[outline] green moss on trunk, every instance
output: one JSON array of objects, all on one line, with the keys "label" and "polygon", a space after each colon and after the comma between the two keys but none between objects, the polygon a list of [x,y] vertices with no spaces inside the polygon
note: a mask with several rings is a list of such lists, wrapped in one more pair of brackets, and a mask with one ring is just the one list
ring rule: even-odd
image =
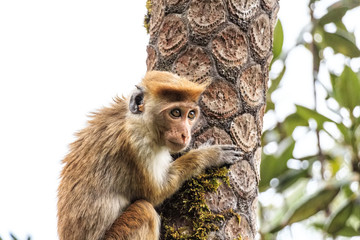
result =
[{"label": "green moss on trunk", "polygon": [[150,25],[151,10],[152,8],[151,0],[147,0],[146,3],[147,13],[144,18],[144,26],[147,32],[148,33],[149,33]]},{"label": "green moss on trunk", "polygon": [[[225,220],[224,215],[213,213],[208,207],[205,200],[205,192],[215,192],[222,183],[223,182],[229,184],[228,174],[228,169],[225,167],[217,169],[209,169],[204,173],[186,182],[180,190],[170,199],[165,202],[160,209],[162,214],[162,231],[166,239],[173,240],[186,240],[195,239],[199,240],[206,239],[210,232],[218,230],[217,224]],[[174,222],[178,221],[180,221],[180,226],[175,226]]]}]

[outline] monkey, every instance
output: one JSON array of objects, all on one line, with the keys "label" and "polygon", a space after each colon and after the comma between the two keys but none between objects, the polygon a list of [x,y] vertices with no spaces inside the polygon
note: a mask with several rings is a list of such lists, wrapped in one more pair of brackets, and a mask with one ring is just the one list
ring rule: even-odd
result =
[{"label": "monkey", "polygon": [[58,234],[60,240],[81,240],[120,239],[125,240],[142,239],[155,240],[159,239],[160,218],[154,208],[175,193],[186,180],[201,173],[206,168],[232,164],[242,156],[242,152],[232,145],[210,145],[202,146],[197,149],[188,150],[181,156],[174,160],[172,154],[182,152],[187,149],[191,141],[191,132],[192,128],[199,118],[200,110],[198,103],[201,95],[206,88],[206,84],[198,84],[169,72],[151,71],[146,73],[144,78],[129,97],[116,97],[111,105],[103,108],[93,113],[86,127],[77,133],[77,139],[69,146],[69,152],[63,160],[63,168],[60,175],[60,183],[58,189]]}]

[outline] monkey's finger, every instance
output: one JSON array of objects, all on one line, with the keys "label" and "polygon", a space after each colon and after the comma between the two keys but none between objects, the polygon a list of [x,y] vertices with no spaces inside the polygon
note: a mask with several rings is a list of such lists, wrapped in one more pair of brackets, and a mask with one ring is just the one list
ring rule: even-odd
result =
[{"label": "monkey's finger", "polygon": [[227,149],[222,151],[230,152],[229,153],[239,157],[243,157],[244,156],[244,152],[240,150],[235,148],[236,149]]},{"label": "monkey's finger", "polygon": [[205,144],[209,146],[214,144],[215,143],[215,139],[213,138],[211,138],[204,143]]},{"label": "monkey's finger", "polygon": [[229,157],[224,161],[228,164],[232,164],[231,165],[235,163],[240,161],[241,159],[241,158],[234,156],[230,157]]},{"label": "monkey's finger", "polygon": [[228,151],[224,151],[226,155],[233,156],[240,156],[244,155],[240,152],[235,150],[226,150]]},{"label": "monkey's finger", "polygon": [[233,150],[237,150],[239,148],[235,145],[220,145],[221,149],[225,151]]},{"label": "monkey's finger", "polygon": [[237,162],[243,159],[242,156],[234,156],[234,161]]},{"label": "monkey's finger", "polygon": [[234,156],[241,157],[245,156],[243,155],[245,154],[241,151],[234,151]]},{"label": "monkey's finger", "polygon": [[243,154],[242,152],[234,151],[230,151],[225,154],[229,157],[233,157],[237,159],[243,159]]}]

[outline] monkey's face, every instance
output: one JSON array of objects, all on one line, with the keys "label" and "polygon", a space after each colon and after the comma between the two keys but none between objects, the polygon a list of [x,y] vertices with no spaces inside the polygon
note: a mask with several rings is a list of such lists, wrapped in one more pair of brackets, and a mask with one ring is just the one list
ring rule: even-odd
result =
[{"label": "monkey's face", "polygon": [[198,118],[199,112],[199,107],[195,103],[189,102],[176,102],[167,105],[167,107],[161,110],[161,114],[163,121],[162,125],[163,127],[163,140],[164,144],[168,147],[171,152],[178,152],[186,148],[189,144],[191,140],[191,130]]}]

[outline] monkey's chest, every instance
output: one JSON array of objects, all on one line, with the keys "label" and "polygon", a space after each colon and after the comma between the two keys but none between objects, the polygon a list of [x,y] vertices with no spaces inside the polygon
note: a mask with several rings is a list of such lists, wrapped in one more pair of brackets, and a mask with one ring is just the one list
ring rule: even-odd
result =
[{"label": "monkey's chest", "polygon": [[153,203],[154,199],[157,198],[162,190],[165,182],[167,181],[169,168],[172,161],[172,158],[169,152],[166,148],[162,148],[157,151],[151,152],[145,162],[144,173],[141,178],[144,178],[138,180],[142,181],[138,183],[138,187],[142,190],[137,194],[141,195],[136,197],[140,198],[144,198],[149,201]]},{"label": "monkey's chest", "polygon": [[163,149],[163,150],[156,152],[152,157],[151,161],[149,162],[148,169],[149,174],[153,182],[153,184],[157,185],[161,187],[165,181],[166,181],[170,165],[172,161],[172,157],[167,149]]}]

